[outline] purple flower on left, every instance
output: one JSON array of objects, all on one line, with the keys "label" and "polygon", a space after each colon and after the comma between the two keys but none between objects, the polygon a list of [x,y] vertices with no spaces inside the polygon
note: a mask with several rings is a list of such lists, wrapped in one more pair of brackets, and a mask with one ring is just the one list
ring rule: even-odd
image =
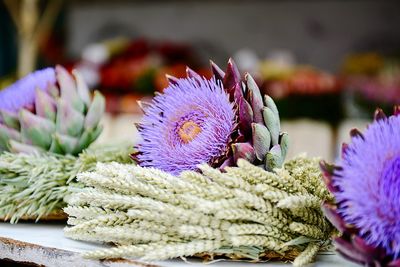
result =
[{"label": "purple flower on left", "polygon": [[105,101],[103,96],[96,91],[92,100],[88,88],[81,75],[74,70],[71,74],[60,65],[54,68],[48,68],[34,72],[19,80],[10,86],[0,91],[0,152],[4,150],[14,152],[34,153],[48,151],[59,154],[69,154],[76,155],[91,144],[99,135],[102,129],[99,123],[105,108]]},{"label": "purple flower on left", "polygon": [[4,110],[10,112],[18,112],[22,108],[32,108],[35,100],[35,89],[47,90],[50,85],[54,85],[56,82],[56,76],[54,68],[46,68],[32,73],[21,79],[16,82],[8,87],[0,91],[0,110]]}]

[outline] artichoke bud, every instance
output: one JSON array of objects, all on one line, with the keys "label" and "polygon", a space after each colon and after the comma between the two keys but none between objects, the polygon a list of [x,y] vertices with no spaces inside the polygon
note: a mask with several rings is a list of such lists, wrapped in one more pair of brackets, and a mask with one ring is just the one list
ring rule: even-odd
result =
[{"label": "artichoke bud", "polygon": [[85,119],[83,115],[77,111],[67,102],[62,98],[58,100],[57,111],[57,117],[56,121],[57,131],[62,134],[69,135],[74,137],[79,136],[82,132],[84,124]]},{"label": "artichoke bud", "polygon": [[272,147],[272,148],[267,154],[266,158],[265,167],[267,171],[272,171],[276,168],[278,168],[282,166],[283,162],[282,153],[280,145],[276,145]]},{"label": "artichoke bud", "polygon": [[8,112],[10,111],[0,110],[0,125],[2,123],[8,127],[18,130],[20,129],[20,124],[18,119],[18,115],[14,113]]},{"label": "artichoke bud", "polygon": [[86,115],[84,125],[86,129],[92,129],[98,125],[103,114],[105,109],[105,100],[103,96],[97,91],[94,92],[94,97]]},{"label": "artichoke bud", "polygon": [[51,144],[52,138],[52,134],[55,130],[55,124],[51,121],[45,118],[40,117],[33,114],[29,111],[22,109],[19,114],[19,118],[21,126],[22,142],[26,143],[41,147],[45,149],[49,148]]},{"label": "artichoke bud", "polygon": [[252,123],[252,139],[255,152],[255,154],[258,160],[263,160],[269,150],[271,142],[271,136],[269,130],[263,125],[255,123]]},{"label": "artichoke bud", "polygon": [[256,83],[252,77],[252,76],[247,73],[245,76],[245,80],[246,79],[249,97],[254,114],[254,122],[259,123],[263,123],[263,121],[262,110],[264,106],[262,97],[259,89]]},{"label": "artichoke bud", "polygon": [[278,144],[279,139],[280,127],[279,119],[271,109],[267,107],[264,107],[263,110],[263,114],[264,122],[268,129],[270,131],[272,144],[273,146]]},{"label": "artichoke bud", "polygon": [[[77,154],[90,145],[99,135],[102,128],[98,124],[105,109],[105,99],[96,91],[92,100],[90,92],[81,75],[75,70],[71,74],[61,66],[56,66],[56,68],[38,71],[21,79],[19,83],[3,90],[16,90],[16,95],[25,93],[22,89],[29,91],[29,95],[25,96],[30,98],[28,103],[23,103],[12,111],[0,110],[0,150],[11,150],[15,152],[22,151],[27,153],[35,148],[39,151],[48,151],[61,154],[68,153]],[[30,77],[39,77],[34,80]],[[10,145],[11,140],[15,141]]]},{"label": "artichoke bud", "polygon": [[57,112],[56,108],[56,104],[53,98],[41,89],[37,88],[35,91],[35,108],[36,114],[44,118],[46,118],[54,122],[56,118],[56,112]]},{"label": "artichoke bud", "polygon": [[232,144],[233,158],[235,163],[239,158],[245,159],[248,161],[254,161],[255,159],[255,154],[253,146],[249,143],[234,143],[236,144]]}]

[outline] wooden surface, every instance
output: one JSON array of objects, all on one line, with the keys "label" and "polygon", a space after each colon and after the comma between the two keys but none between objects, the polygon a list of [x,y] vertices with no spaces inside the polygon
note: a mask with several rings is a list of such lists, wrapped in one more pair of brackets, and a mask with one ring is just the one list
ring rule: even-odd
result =
[{"label": "wooden surface", "polygon": [[[45,266],[70,267],[70,266],[79,267],[83,266],[88,267],[108,266],[112,267],[127,266],[136,266],[140,267],[149,266],[158,266],[163,267],[178,266],[186,266],[189,264],[181,259],[159,262],[145,263],[134,260],[125,259],[101,261],[83,259],[79,254],[83,252],[106,247],[107,246],[93,243],[76,241],[64,237],[63,232],[64,224],[58,223],[40,223],[36,224],[32,223],[20,223],[15,225],[11,225],[7,223],[0,223],[0,259],[8,259],[20,262],[27,262]],[[343,266],[352,267],[356,265],[346,261],[336,255],[319,255],[317,263],[313,266],[328,267],[339,267]],[[290,264],[280,263],[259,263],[259,264],[240,262],[233,262],[220,261],[210,265],[217,267],[224,266],[244,267],[257,266],[290,266]],[[204,266],[198,259],[189,259],[190,265],[195,267]]]}]

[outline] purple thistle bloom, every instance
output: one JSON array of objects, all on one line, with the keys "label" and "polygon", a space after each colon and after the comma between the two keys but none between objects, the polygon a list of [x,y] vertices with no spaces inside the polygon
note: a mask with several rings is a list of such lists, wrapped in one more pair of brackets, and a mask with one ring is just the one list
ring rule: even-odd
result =
[{"label": "purple thistle bloom", "polygon": [[196,170],[198,164],[208,163],[222,155],[227,151],[231,133],[235,127],[235,113],[233,104],[229,102],[229,97],[223,88],[222,84],[214,79],[208,80],[201,78],[187,78],[178,80],[165,89],[164,94],[155,96],[151,105],[147,108],[139,129],[143,140],[137,145],[140,152],[137,157],[142,167],[155,167],[174,174],[178,174],[185,170]]},{"label": "purple thistle bloom", "polygon": [[32,73],[19,80],[13,84],[0,91],[0,110],[3,110],[11,112],[15,112],[19,111],[22,107],[30,107],[34,104],[35,98],[35,92],[36,88],[43,90],[47,89],[49,84],[56,84],[56,79],[55,70],[52,68],[48,68],[39,70]]},{"label": "purple thistle bloom", "polygon": [[353,136],[352,141],[344,151],[343,159],[336,164],[340,166],[333,174],[332,183],[337,189],[334,193],[338,204],[338,212],[343,218],[346,223],[356,226],[359,230],[359,236],[363,238],[368,245],[384,248],[387,254],[395,259],[400,256],[400,136],[400,116],[392,116],[388,118],[377,120],[369,126],[363,135]]}]

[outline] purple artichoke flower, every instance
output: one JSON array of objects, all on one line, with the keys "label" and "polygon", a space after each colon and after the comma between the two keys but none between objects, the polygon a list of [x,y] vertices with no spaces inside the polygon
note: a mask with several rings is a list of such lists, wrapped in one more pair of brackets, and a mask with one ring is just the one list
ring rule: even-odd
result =
[{"label": "purple artichoke flower", "polygon": [[46,90],[49,86],[56,83],[56,74],[54,68],[46,68],[32,73],[21,79],[16,82],[8,87],[0,91],[0,110],[4,110],[10,112],[16,112],[23,108],[33,109],[32,108],[35,101],[35,91],[37,88],[42,90]]},{"label": "purple artichoke flower", "polygon": [[336,204],[326,203],[324,207],[326,215],[343,235],[334,239],[338,252],[351,260],[367,266],[400,266],[400,123],[400,108],[396,107],[394,116],[387,117],[380,109],[375,114],[375,121],[369,125],[366,131],[362,134],[356,129],[351,132],[352,138],[351,143],[343,145],[342,159],[332,166],[322,161],[321,165],[328,188],[335,195]]},{"label": "purple artichoke flower", "polygon": [[215,78],[207,80],[187,67],[187,79],[180,79],[167,75],[170,85],[165,91],[165,95],[158,95],[152,103],[147,104],[141,103],[145,116],[142,123],[137,126],[144,140],[137,146],[138,152],[131,156],[143,166],[159,168],[176,174],[183,170],[194,170],[199,163],[207,163],[214,167],[222,169],[227,166],[235,165],[239,158],[243,158],[256,165],[261,166],[270,171],[277,167],[282,166],[288,149],[288,135],[280,130],[279,112],[273,100],[268,96],[263,97],[254,79],[248,73],[243,80],[234,62],[230,58],[226,72],[222,71],[215,63],[211,62],[211,68]]},{"label": "purple artichoke flower", "polygon": [[196,170],[198,164],[211,161],[225,153],[228,148],[230,136],[235,127],[235,113],[233,104],[229,100],[229,96],[224,90],[221,82],[217,82],[215,79],[207,80],[203,78],[188,78],[178,80],[165,89],[164,94],[157,95],[150,106],[145,109],[145,115],[139,128],[143,140],[139,144],[140,152],[137,156],[142,166],[149,167],[155,167],[174,174],[178,174],[184,170]]}]

